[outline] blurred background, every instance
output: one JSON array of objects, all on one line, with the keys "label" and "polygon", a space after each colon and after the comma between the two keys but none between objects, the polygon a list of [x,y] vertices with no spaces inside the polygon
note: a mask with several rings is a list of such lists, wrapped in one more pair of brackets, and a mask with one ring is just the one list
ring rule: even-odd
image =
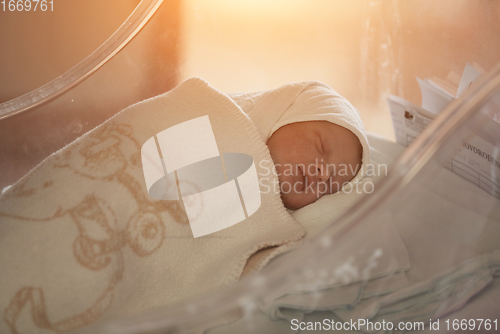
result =
[{"label": "blurred background", "polygon": [[[72,129],[79,135],[129,104],[164,92],[191,76],[200,76],[222,92],[267,90],[291,81],[318,80],[326,83],[350,100],[360,111],[367,130],[390,139],[394,137],[386,100],[388,94],[396,94],[419,105],[421,96],[415,76],[445,81],[455,88],[467,61],[487,71],[500,59],[500,2],[484,0],[251,0],[165,0],[151,21],[115,58],[108,67],[113,70],[101,69],[87,80],[102,83],[106,71],[106,86],[89,88],[87,95],[71,107],[97,109],[91,118]],[[25,94],[56,78],[83,60],[111,36],[139,4],[140,0],[54,0],[54,10],[50,12],[18,12],[0,11],[0,103]],[[103,111],[106,118],[97,117]]]}]

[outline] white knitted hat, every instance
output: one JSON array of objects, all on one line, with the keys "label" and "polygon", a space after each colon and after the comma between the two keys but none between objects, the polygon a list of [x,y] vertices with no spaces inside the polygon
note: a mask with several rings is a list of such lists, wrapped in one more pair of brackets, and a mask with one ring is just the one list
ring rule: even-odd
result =
[{"label": "white knitted hat", "polygon": [[351,183],[359,182],[363,177],[366,170],[366,166],[369,162],[369,146],[364,127],[359,114],[349,101],[325,84],[315,81],[286,84],[274,90],[252,93],[234,93],[229,95],[248,115],[257,127],[266,142],[277,129],[288,124],[307,121],[327,121],[345,128],[349,130],[357,136],[363,149],[362,158],[362,167]]}]

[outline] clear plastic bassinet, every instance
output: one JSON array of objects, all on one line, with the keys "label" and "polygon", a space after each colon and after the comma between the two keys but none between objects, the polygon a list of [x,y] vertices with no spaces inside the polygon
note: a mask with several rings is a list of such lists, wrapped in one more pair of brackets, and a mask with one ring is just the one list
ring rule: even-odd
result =
[{"label": "clear plastic bassinet", "polygon": [[[497,155],[499,149],[498,132],[494,140],[485,125],[492,120],[487,115],[491,110],[500,107],[500,68],[496,67],[466,96],[447,108],[411,146],[403,151],[391,165],[388,174],[375,183],[375,191],[359,200],[350,210],[295,251],[273,261],[259,273],[244,278],[235,286],[184,303],[138,316],[115,320],[81,332],[126,333],[177,333],[192,332],[236,312],[241,318],[235,322],[210,330],[206,333],[287,333],[299,328],[306,329],[308,323],[321,323],[323,327],[318,332],[334,328],[334,323],[350,323],[350,312],[378,297],[384,302],[371,305],[371,312],[359,313],[371,315],[372,329],[414,329],[434,331],[439,318],[440,330],[449,329],[471,328],[488,319],[488,328],[495,328],[498,311],[499,284],[494,274],[498,267],[499,227],[499,208],[498,189],[490,185],[489,193],[475,180],[461,180],[446,167],[463,146],[477,138],[488,138],[495,144]],[[368,263],[361,265],[355,260],[358,250],[369,251],[370,245],[358,245],[353,252],[352,243],[359,239],[359,231],[387,220],[393,220],[409,253],[411,268],[390,268],[391,264],[378,260],[380,249],[372,252]],[[395,278],[403,271],[411,284],[398,291],[399,295],[391,298],[391,286],[400,284],[396,278],[362,293],[347,303],[341,293],[334,296],[347,304],[324,306],[326,301],[336,288],[324,286],[332,279],[337,282],[345,281],[352,285],[360,281],[366,290],[370,283],[362,279],[367,270],[374,270],[383,263]],[[269,297],[274,291],[286,289],[303,292],[306,306],[297,307],[293,299],[282,298],[269,310]],[[336,327],[336,330],[356,331],[360,327]],[[305,314],[301,317],[292,311],[298,309]],[[438,201],[438,206],[433,205],[439,196],[446,199]],[[461,205],[465,210],[450,211]],[[385,327],[384,323],[393,322],[393,327]],[[454,185],[447,183],[461,181]]]}]

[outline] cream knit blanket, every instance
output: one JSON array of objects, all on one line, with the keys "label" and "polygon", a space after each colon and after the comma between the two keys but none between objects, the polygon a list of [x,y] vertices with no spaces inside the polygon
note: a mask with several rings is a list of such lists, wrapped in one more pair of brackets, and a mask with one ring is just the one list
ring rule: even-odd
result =
[{"label": "cream knit blanket", "polygon": [[259,167],[273,165],[266,144],[253,122],[231,99],[215,90],[202,80],[197,78],[188,80],[170,92],[133,105],[48,158],[4,193],[0,198],[0,333],[50,333],[76,329],[106,318],[133,314],[178,301],[237,282],[250,256],[260,249],[277,246],[251,262],[254,270],[261,268],[275,255],[290,248],[304,236],[305,231],[285,210],[278,193],[261,188],[261,204],[258,210],[242,222],[220,231],[197,238],[193,237],[182,201],[162,201],[149,197],[141,160],[141,147],[152,136],[177,124],[208,115],[220,153],[245,153],[253,158],[260,180],[262,174],[276,183],[276,177]]}]

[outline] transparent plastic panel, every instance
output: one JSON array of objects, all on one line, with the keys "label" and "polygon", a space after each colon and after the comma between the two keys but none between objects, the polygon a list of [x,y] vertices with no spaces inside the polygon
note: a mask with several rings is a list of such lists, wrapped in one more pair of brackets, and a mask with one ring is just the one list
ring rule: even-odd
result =
[{"label": "transparent plastic panel", "polygon": [[0,39],[3,51],[0,57],[0,72],[2,76],[0,91],[0,103],[13,99],[40,87],[71,69],[92,53],[112,35],[123,23],[139,4],[140,0],[111,1],[103,2],[96,0],[77,0],[69,2],[63,1],[29,2],[17,3],[12,1],[3,3],[0,13],[0,28],[2,32]]},{"label": "transparent plastic panel", "polygon": [[142,1],[132,15],[113,36],[91,55],[69,71],[38,89],[0,105],[0,168],[2,172],[0,178],[0,187],[5,187],[13,183],[51,154],[103,122],[127,106],[167,91],[179,83],[180,39],[180,4],[176,1],[171,1],[159,7],[160,1]]}]

